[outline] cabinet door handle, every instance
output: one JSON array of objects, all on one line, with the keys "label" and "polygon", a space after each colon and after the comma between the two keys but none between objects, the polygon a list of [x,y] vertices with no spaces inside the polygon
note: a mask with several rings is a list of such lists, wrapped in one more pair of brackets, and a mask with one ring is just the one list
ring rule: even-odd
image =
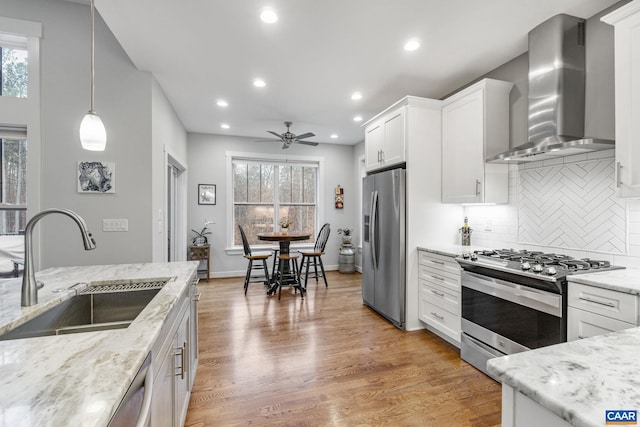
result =
[{"label": "cabinet door handle", "polygon": [[433,312],[429,313],[434,317],[442,321],[444,320],[444,317],[437,314],[438,313]]},{"label": "cabinet door handle", "polygon": [[478,196],[480,195],[481,187],[481,182],[480,180],[476,180],[476,196]]},{"label": "cabinet door handle", "polygon": [[199,301],[201,297],[201,293],[199,293],[195,295],[194,294],[193,301],[198,302],[199,302]]},{"label": "cabinet door handle", "polygon": [[613,308],[614,308],[617,306],[613,303],[600,301],[594,300],[590,298],[586,297],[579,297],[580,300],[597,304]]},{"label": "cabinet door handle", "polygon": [[440,297],[444,297],[446,295],[443,293],[435,290],[431,290],[432,293]]},{"label": "cabinet door handle", "polygon": [[440,281],[444,281],[444,278],[439,276],[433,275],[430,276],[435,279]]},{"label": "cabinet door handle", "polygon": [[622,166],[621,162],[616,162],[616,188],[617,188],[621,187],[622,183],[622,178],[621,174],[623,166]]},{"label": "cabinet door handle", "polygon": [[175,349],[177,353],[176,352],[176,356],[180,356],[181,360],[181,364],[179,368],[179,372],[175,372],[175,376],[180,376],[182,380],[183,378],[184,380],[186,368],[185,370],[186,352],[186,342],[184,342],[182,346]]},{"label": "cabinet door handle", "polygon": [[444,262],[442,261],[435,260],[431,260],[432,263],[435,263],[440,265],[444,265]]}]

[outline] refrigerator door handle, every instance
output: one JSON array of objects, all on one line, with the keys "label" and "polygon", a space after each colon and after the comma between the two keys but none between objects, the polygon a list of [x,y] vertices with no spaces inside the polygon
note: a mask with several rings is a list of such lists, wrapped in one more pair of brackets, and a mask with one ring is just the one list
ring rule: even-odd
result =
[{"label": "refrigerator door handle", "polygon": [[371,220],[369,240],[371,244],[371,253],[374,271],[378,269],[377,254],[377,244],[376,240],[377,224],[378,198],[378,191],[373,191],[371,195],[371,211],[370,216]]}]

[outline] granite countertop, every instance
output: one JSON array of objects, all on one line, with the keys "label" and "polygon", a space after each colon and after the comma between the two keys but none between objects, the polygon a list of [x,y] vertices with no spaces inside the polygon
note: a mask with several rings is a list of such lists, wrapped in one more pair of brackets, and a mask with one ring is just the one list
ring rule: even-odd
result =
[{"label": "granite countertop", "polygon": [[437,244],[430,245],[428,247],[424,247],[418,246],[417,249],[445,256],[454,257],[462,256],[463,253],[470,253],[476,250],[484,250],[488,248],[477,246],[466,246],[453,244],[449,245]]},{"label": "granite countertop", "polygon": [[[39,305],[24,308],[20,306],[21,279],[3,281],[0,285],[0,333],[23,323],[73,295],[74,291],[65,290],[76,283],[131,279],[172,278],[127,329],[112,330],[4,341],[0,341],[0,403],[3,415],[0,419],[0,427],[33,426],[106,426],[138,370],[160,333],[166,319],[180,296],[189,291],[189,285],[196,272],[198,261],[184,262],[53,268],[37,273],[38,280],[46,284],[39,292]],[[61,292],[53,292],[57,289],[66,289]]]},{"label": "granite countertop", "polygon": [[640,409],[640,373],[637,354],[640,347],[640,328],[633,328],[622,331],[560,344],[488,360],[487,366],[488,371],[502,382],[512,387],[566,421],[577,427],[599,427],[604,425],[605,410],[620,409]]},{"label": "granite countertop", "polygon": [[[637,355],[640,348],[640,327],[622,331],[569,342],[489,360],[487,364],[488,371],[502,382],[510,386],[573,425],[581,427],[602,426],[604,422],[605,410],[620,409],[640,409],[640,366]],[[627,269],[567,276],[569,281],[633,294],[640,295],[640,269]]]},{"label": "granite countertop", "polygon": [[615,270],[604,272],[598,272],[573,275],[568,276],[568,281],[612,290],[631,294],[640,295],[640,269],[636,268],[629,268],[621,270]]}]

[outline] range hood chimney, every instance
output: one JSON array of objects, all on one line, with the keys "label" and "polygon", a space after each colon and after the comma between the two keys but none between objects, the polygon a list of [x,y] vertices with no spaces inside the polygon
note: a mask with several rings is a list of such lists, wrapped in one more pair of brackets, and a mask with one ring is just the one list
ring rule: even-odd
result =
[{"label": "range hood chimney", "polygon": [[513,149],[486,159],[488,163],[521,163],[614,148],[614,141],[585,137],[585,20],[564,14],[552,17],[529,32],[529,60],[528,129],[528,143],[511,148]]}]

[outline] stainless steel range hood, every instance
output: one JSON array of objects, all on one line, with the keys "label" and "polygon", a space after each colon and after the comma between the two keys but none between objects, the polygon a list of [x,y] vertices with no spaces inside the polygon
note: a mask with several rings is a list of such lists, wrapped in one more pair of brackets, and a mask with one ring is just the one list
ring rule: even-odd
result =
[{"label": "stainless steel range hood", "polygon": [[486,159],[488,163],[521,163],[614,148],[614,140],[590,138],[584,135],[585,119],[585,19],[562,14],[554,16],[529,32],[529,60],[528,129],[528,143],[511,148],[513,149]]}]

